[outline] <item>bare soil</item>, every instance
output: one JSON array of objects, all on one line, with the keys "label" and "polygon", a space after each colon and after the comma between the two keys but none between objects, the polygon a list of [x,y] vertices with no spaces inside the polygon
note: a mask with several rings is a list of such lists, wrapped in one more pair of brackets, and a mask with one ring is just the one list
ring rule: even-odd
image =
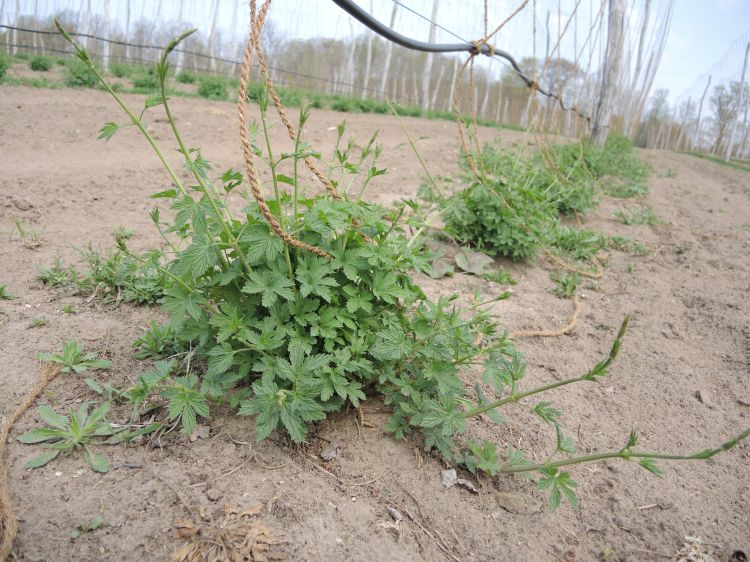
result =
[{"label": "bare soil", "polygon": [[[727,560],[733,550],[750,551],[750,442],[707,462],[663,463],[665,475],[658,479],[630,462],[603,462],[574,468],[582,504],[578,513],[565,506],[552,515],[533,485],[522,478],[471,478],[480,493],[441,487],[442,462],[423,451],[416,440],[396,441],[382,430],[388,411],[374,399],[364,405],[365,426],[359,426],[354,410],[317,424],[304,449],[295,448],[280,434],[256,445],[251,420],[217,410],[203,436],[194,442],[175,436],[156,449],[139,446],[102,448],[113,468],[104,476],[87,469],[79,456],[69,456],[32,472],[22,467],[39,449],[12,441],[8,455],[10,484],[21,527],[14,552],[19,560],[165,560],[182,543],[169,537],[177,519],[231,504],[246,508],[261,505],[260,520],[288,541],[281,546],[290,560],[664,560],[678,553],[686,535],[701,537],[718,560]],[[645,258],[612,251],[603,280],[583,282],[581,293],[583,312],[572,335],[547,339],[523,339],[516,342],[530,363],[525,385],[539,384],[582,373],[605,355],[624,314],[633,313],[632,325],[617,363],[603,383],[560,388],[548,397],[565,412],[564,421],[580,452],[621,448],[631,427],[638,427],[644,449],[689,452],[716,444],[750,426],[750,175],[684,155],[651,151],[641,153],[653,168],[649,195],[637,203],[651,206],[663,222],[655,226],[626,226],[612,218],[617,208],[636,203],[602,196],[599,210],[584,219],[586,228],[636,238],[652,248]],[[154,203],[147,195],[168,187],[168,178],[138,132],[128,127],[107,144],[95,138],[104,121],[124,121],[111,99],[102,92],[2,87],[0,91],[0,278],[16,299],[0,302],[0,415],[8,416],[41,374],[37,353],[58,351],[62,339],[75,338],[113,360],[113,368],[92,374],[96,380],[120,386],[131,385],[149,364],[133,360],[131,343],[153,319],[161,318],[159,310],[125,305],[113,309],[66,292],[47,290],[36,278],[38,269],[58,256],[73,264],[81,259],[75,248],[111,249],[113,231],[119,224],[137,232],[130,244],[139,251],[159,243],[147,213]],[[423,176],[398,123],[391,117],[315,111],[309,126],[308,141],[329,155],[340,120],[363,142],[379,127],[388,174],[371,185],[368,197],[383,203],[414,194]],[[524,266],[502,262],[518,280],[512,297],[496,306],[509,330],[558,327],[570,316],[570,303],[552,295],[551,265],[541,260]],[[175,98],[172,105],[189,145],[201,147],[218,172],[242,165],[232,104]],[[533,459],[544,459],[554,448],[554,435],[518,405],[505,411],[509,424],[497,427],[482,419],[470,422],[468,436],[523,447]],[[455,123],[405,119],[433,175],[458,175],[458,147]],[[54,381],[40,399],[62,412],[98,398],[79,377],[65,375]],[[420,279],[429,293],[496,293],[506,288],[466,274],[440,280]],[[23,244],[13,223],[18,219],[38,230],[45,242],[33,250]],[[150,127],[178,168],[165,121],[155,114]],[[482,140],[525,143],[534,140],[517,133],[481,129]],[[339,458],[324,462],[318,454],[334,440],[344,444]],[[102,526],[71,540],[70,532],[100,515]],[[16,425],[14,436],[40,423],[33,409]],[[387,507],[398,507],[404,520],[394,525]],[[63,303],[75,304],[77,315],[62,314]],[[285,147],[281,126],[275,125],[274,137]],[[35,318],[48,321],[42,327],[29,327]],[[141,96],[124,96],[137,108]]]}]

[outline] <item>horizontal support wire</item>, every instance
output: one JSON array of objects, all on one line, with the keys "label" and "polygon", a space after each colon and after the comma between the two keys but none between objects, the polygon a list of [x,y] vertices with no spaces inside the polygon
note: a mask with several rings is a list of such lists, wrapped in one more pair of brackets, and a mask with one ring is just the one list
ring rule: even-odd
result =
[{"label": "horizontal support wire", "polygon": [[[334,81],[329,79],[276,67],[268,66],[269,70],[287,75],[330,84],[337,86],[344,86],[366,91],[401,104],[415,105],[417,101],[410,99],[400,99],[390,98],[388,93],[370,87],[364,88],[359,85],[347,82]],[[70,36],[81,37],[127,47],[163,51],[163,46],[130,43],[89,34],[71,32]],[[237,66],[242,66],[242,61],[208,55],[203,53],[176,48],[172,51],[207,59]],[[20,32],[47,35],[59,35],[58,31],[39,30],[0,24],[0,29],[14,30]],[[119,57],[110,55],[110,58],[125,62],[147,63],[152,61],[141,59]],[[0,42],[2,46],[37,50],[41,48],[5,42]],[[76,54],[71,50],[54,49],[46,47],[42,50],[63,54]],[[211,71],[212,74],[222,74],[229,77],[229,74]],[[101,58],[102,53],[93,55]]]}]

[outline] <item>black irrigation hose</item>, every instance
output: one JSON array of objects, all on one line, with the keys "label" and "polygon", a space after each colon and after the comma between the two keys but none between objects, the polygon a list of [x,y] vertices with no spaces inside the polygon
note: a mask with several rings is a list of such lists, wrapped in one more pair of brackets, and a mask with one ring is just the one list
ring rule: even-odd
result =
[{"label": "black irrigation hose", "polygon": [[[590,118],[584,115],[575,107],[567,107],[559,95],[541,88],[539,84],[525,75],[514,58],[507,52],[486,43],[477,44],[466,42],[450,44],[428,43],[412,39],[398,33],[389,27],[383,24],[350,0],[333,0],[333,2],[356,19],[376,33],[389,40],[401,46],[415,50],[434,53],[466,52],[504,59],[510,64],[516,73],[532,91],[536,91],[547,97],[556,100],[563,111],[572,111],[589,122]],[[424,16],[417,14],[427,20],[432,21]],[[458,37],[454,33],[450,32],[454,36]]]}]

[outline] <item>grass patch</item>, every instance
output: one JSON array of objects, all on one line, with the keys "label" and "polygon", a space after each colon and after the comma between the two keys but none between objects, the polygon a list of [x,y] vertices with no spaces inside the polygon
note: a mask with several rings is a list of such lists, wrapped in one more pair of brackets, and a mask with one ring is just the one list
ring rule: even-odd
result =
[{"label": "grass patch", "polygon": [[211,100],[223,101],[228,99],[227,87],[228,85],[226,80],[220,77],[214,76],[204,76],[199,79],[197,91],[197,95],[200,97]]},{"label": "grass patch", "polygon": [[652,209],[646,206],[636,206],[632,207],[619,209],[614,213],[615,217],[626,225],[655,225],[661,222]]},{"label": "grass patch", "polygon": [[94,75],[86,64],[77,60],[71,60],[66,66],[64,77],[64,85],[68,87],[77,88],[92,88],[98,85],[96,76]]},{"label": "grass patch", "polygon": [[34,71],[47,72],[52,68],[53,64],[52,60],[45,56],[35,56],[29,61],[29,65],[30,69]]},{"label": "grass patch", "polygon": [[733,159],[727,160],[717,157],[713,155],[696,152],[691,152],[687,153],[691,156],[709,161],[722,166],[729,167],[736,170],[746,172],[750,172],[750,161]]}]

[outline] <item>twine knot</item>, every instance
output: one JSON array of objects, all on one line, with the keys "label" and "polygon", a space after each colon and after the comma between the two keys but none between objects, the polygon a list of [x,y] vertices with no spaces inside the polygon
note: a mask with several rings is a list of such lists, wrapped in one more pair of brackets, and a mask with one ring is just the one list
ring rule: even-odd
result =
[{"label": "twine knot", "polygon": [[[473,41],[471,43],[473,47],[470,52],[473,57],[480,54],[484,54],[490,57],[494,56],[496,51],[494,45],[488,43],[486,38],[481,39]],[[486,46],[486,51],[482,51],[484,46]]]}]

